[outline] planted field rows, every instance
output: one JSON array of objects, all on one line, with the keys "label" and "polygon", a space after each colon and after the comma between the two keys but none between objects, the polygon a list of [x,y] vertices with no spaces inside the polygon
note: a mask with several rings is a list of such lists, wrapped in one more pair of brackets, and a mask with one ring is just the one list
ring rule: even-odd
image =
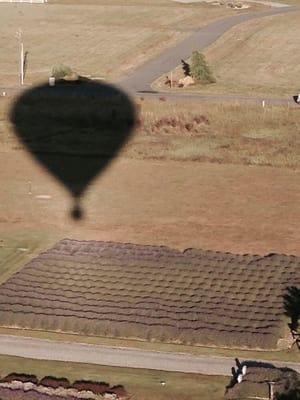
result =
[{"label": "planted field rows", "polygon": [[284,315],[283,297],[288,287],[300,285],[300,257],[272,254],[266,256],[244,255],[189,249],[182,252],[162,246],[147,246],[106,242],[78,241],[65,239],[56,244],[53,248],[41,254],[0,286],[0,325],[8,326],[120,337],[133,337],[165,341],[177,341],[185,343],[268,348],[275,348],[278,340],[288,332],[287,326],[288,320]]}]

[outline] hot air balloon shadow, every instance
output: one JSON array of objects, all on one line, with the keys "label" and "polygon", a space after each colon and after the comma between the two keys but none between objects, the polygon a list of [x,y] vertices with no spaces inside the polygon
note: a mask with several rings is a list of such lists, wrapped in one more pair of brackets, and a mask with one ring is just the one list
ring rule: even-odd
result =
[{"label": "hot air balloon shadow", "polygon": [[126,94],[114,86],[105,83],[92,81],[81,78],[74,82],[59,81],[54,87],[44,84],[23,92],[13,105],[10,115],[10,119],[15,128],[15,132],[28,151],[53,175],[66,187],[74,199],[74,206],[71,214],[74,219],[82,219],[82,210],[80,204],[80,200],[91,181],[106,168],[122,147],[127,141],[135,125],[136,114],[134,104]]}]

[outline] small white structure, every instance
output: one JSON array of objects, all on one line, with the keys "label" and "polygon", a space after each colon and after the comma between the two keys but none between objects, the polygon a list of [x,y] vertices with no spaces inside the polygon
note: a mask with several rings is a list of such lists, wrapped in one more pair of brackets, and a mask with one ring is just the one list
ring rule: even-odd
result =
[{"label": "small white structure", "polygon": [[54,85],[55,87],[55,77],[49,77],[49,86],[53,87]]},{"label": "small white structure", "polygon": [[239,374],[237,378],[237,382],[240,383],[241,383],[243,379],[243,375],[241,374]]}]

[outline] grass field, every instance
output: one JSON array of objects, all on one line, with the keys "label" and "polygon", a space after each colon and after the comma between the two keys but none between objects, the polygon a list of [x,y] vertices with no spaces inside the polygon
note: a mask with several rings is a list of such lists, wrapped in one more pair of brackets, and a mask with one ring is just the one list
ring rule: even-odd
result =
[{"label": "grass field", "polygon": [[[300,12],[296,12],[283,15],[268,17],[251,21],[232,28],[208,48],[204,52],[217,80],[216,84],[204,85],[196,85],[188,90],[204,93],[230,93],[235,94],[240,93],[249,95],[284,96],[291,96],[299,92],[300,56],[298,49],[298,38],[300,34]],[[182,77],[182,70],[179,66],[173,73],[174,79]],[[163,88],[164,76],[155,83],[154,87]]]},{"label": "grass field", "polygon": [[28,51],[28,66],[26,76],[26,83],[47,78],[50,74],[53,66],[62,63],[69,65],[80,73],[111,79],[121,75],[159,53],[167,46],[171,45],[184,38],[194,28],[220,17],[232,14],[232,10],[226,8],[203,5],[185,6],[164,0],[159,0],[150,3],[145,1],[116,1],[110,2],[103,0],[89,2],[77,2],[61,1],[44,5],[12,4],[0,4],[0,47],[5,49],[5,57],[1,57],[0,66],[0,85],[9,85],[18,84],[18,42],[15,35],[17,29],[22,27],[25,51]]},{"label": "grass field", "polygon": [[[164,244],[177,248],[191,247],[229,251],[236,253],[259,253],[280,252],[290,254],[300,254],[300,238],[299,227],[296,222],[299,211],[299,194],[297,190],[299,177],[299,127],[298,110],[285,107],[268,106],[264,109],[257,106],[241,105],[195,105],[188,103],[139,100],[142,116],[141,124],[124,151],[101,176],[97,177],[88,188],[83,200],[83,207],[87,210],[85,219],[76,224],[69,219],[71,199],[67,191],[42,169],[18,144],[8,123],[5,110],[9,105],[3,98],[0,102],[1,117],[0,141],[1,145],[0,174],[1,189],[0,198],[0,229],[2,238],[11,237],[6,244],[9,248],[14,235],[36,236],[39,231],[41,239],[48,234],[58,240],[65,237],[84,239],[126,241],[144,244]],[[192,124],[191,130],[186,129],[176,115],[178,111],[185,124]],[[157,129],[157,124],[162,124],[161,129]]]},{"label": "grass field", "polygon": [[[15,138],[13,127],[7,122],[11,101],[1,98],[0,103],[0,181],[2,185],[0,207],[1,232],[3,239],[17,234],[36,237],[38,231],[41,239],[49,234],[55,238],[50,244],[64,237],[104,240],[128,241],[145,244],[165,244],[178,248],[192,247],[228,251],[236,253],[259,253],[278,252],[299,254],[299,228],[296,223],[300,203],[297,190],[299,175],[299,110],[285,106],[262,106],[237,104],[196,104],[192,102],[145,100],[137,99],[137,106],[140,110],[140,124],[121,156],[117,158],[106,172],[92,182],[83,200],[83,204],[87,211],[86,219],[79,224],[72,223],[68,217],[71,200],[66,190],[62,187],[27,155]],[[11,238],[5,246],[12,247]],[[2,253],[11,251],[2,247]],[[280,230],[274,230],[274,226],[280,226]],[[30,246],[35,247],[35,238]]]},{"label": "grass field", "polygon": [[[178,400],[193,400],[199,397],[204,400],[220,400],[223,398],[225,387],[228,383],[228,378],[222,377],[214,377],[191,374],[174,373],[136,369],[122,368],[114,368],[83,364],[68,363],[49,361],[42,361],[4,356],[0,356],[0,375],[2,377],[12,372],[23,372],[29,374],[34,374],[39,378],[48,375],[59,377],[65,377],[72,381],[78,379],[83,379],[108,382],[111,385],[124,385],[127,391],[133,395],[132,399],[141,400],[167,400],[171,399]],[[163,387],[159,382],[166,381],[166,386]]]},{"label": "grass field", "polygon": [[[173,100],[163,101],[164,97],[154,100],[145,100],[141,97],[135,100],[137,123],[131,139],[122,151],[124,158],[206,162],[221,164],[255,165],[297,169],[300,165],[299,110],[288,105],[271,105],[267,103],[265,107],[259,104],[247,104],[239,102],[210,104],[200,104],[191,101]],[[95,120],[93,130],[89,126],[90,136],[81,134],[79,128],[75,131],[73,120],[79,124],[78,118],[91,118],[91,114],[96,115],[98,103],[94,100],[88,109],[82,107],[82,103],[78,100],[70,102],[71,114],[59,106],[62,101],[65,105],[67,100],[62,99],[51,106],[50,99],[42,101],[46,107],[41,107],[42,102],[41,97],[30,100],[30,107],[36,106],[34,113],[34,129],[30,137],[31,141],[43,131],[43,142],[35,143],[35,148],[41,151],[47,146],[54,152],[54,144],[50,141],[54,130],[62,130],[64,134],[59,137],[63,139],[55,142],[55,149],[66,152],[72,147],[72,152],[87,149],[91,155],[97,154],[97,149],[103,149],[100,145],[102,137],[94,134],[102,129],[101,123]],[[14,129],[8,121],[8,115],[13,101],[2,99],[0,103],[0,145],[3,152],[22,148],[15,138]],[[33,113],[28,113],[25,103],[21,130],[29,130]],[[61,119],[67,120],[63,130]],[[73,144],[75,132],[77,144]],[[49,132],[43,128],[49,126]],[[65,141],[69,144],[66,149]]]},{"label": "grass field", "polygon": [[140,125],[135,136],[128,146],[127,156],[140,159],[153,159],[187,161],[203,161],[221,164],[264,165],[285,168],[300,168],[300,147],[299,134],[300,130],[299,117],[299,110],[293,107],[268,105],[264,108],[260,105],[246,104],[235,102],[231,104],[199,104],[195,102],[178,102],[168,101],[164,103],[156,101],[145,101],[140,103],[141,110]]}]

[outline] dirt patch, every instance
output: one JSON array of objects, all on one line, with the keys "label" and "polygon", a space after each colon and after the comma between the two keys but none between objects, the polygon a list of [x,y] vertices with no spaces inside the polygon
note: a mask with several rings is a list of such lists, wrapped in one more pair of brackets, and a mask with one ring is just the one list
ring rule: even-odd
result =
[{"label": "dirt patch", "polygon": [[[254,167],[187,162],[162,161],[116,160],[108,170],[91,184],[83,200],[86,217],[79,223],[72,222],[69,217],[69,209],[72,203],[66,191],[25,153],[19,151],[1,154],[0,165],[0,233],[14,235],[23,233],[25,239],[31,232],[42,231],[55,234],[55,240],[65,237],[85,239],[127,241],[145,244],[164,244],[179,248],[193,247],[229,251],[239,253],[258,253],[262,254],[272,252],[300,255],[300,234],[297,219],[299,212],[299,171],[285,170],[268,167]],[[52,195],[50,200],[42,200],[35,197],[40,194]],[[28,185],[31,180],[31,195]]]}]

